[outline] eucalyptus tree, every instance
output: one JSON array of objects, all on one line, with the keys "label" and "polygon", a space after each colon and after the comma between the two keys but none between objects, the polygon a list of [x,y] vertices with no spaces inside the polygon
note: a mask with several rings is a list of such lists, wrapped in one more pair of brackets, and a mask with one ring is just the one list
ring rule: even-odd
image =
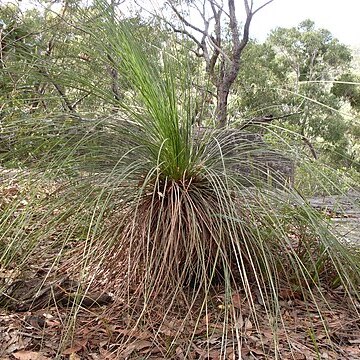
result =
[{"label": "eucalyptus tree", "polygon": [[244,0],[243,4],[245,11],[245,17],[243,21],[243,29],[240,28],[239,20],[234,0],[228,0],[224,6],[223,2],[215,0],[188,1],[189,9],[187,14],[192,14],[201,20],[202,25],[199,25],[193,21],[181,10],[176,1],[170,0],[167,3],[177,19],[173,22],[168,20],[168,23],[175,32],[185,36],[193,42],[194,46],[193,51],[197,57],[202,58],[205,63],[205,69],[212,84],[216,90],[215,98],[216,100],[216,117],[218,126],[223,127],[227,125],[228,117],[228,104],[230,92],[241,68],[241,60],[243,52],[249,41],[250,31],[250,26],[254,15],[274,0],[266,1],[256,7],[253,0]]},{"label": "eucalyptus tree", "polygon": [[68,25],[73,19],[77,4],[67,1],[62,4],[61,10],[57,13],[46,7],[21,11],[20,6],[8,5],[3,5],[0,9],[3,21],[2,38],[2,74],[7,83],[7,91],[12,94],[10,98],[26,102],[27,111],[33,112],[53,111],[56,107],[59,111],[64,110],[73,114],[81,100],[74,93],[69,95],[66,85],[63,81],[58,81],[58,76],[69,67],[77,66],[81,61],[81,55],[76,51],[79,33]]},{"label": "eucalyptus tree", "polygon": [[18,95],[27,93],[31,96],[31,91],[37,80],[33,73],[26,71],[31,65],[36,53],[36,48],[38,44],[36,20],[38,14],[33,11],[32,18],[25,21],[19,8],[10,4],[0,5],[0,39],[1,43],[0,52],[0,66],[1,82],[0,95],[3,103],[2,110],[6,109],[6,104],[11,102],[17,98],[22,96]]},{"label": "eucalyptus tree", "polygon": [[[350,67],[352,57],[350,49],[333,37],[330,32],[324,29],[316,29],[315,23],[309,20],[305,20],[296,27],[288,29],[280,28],[273,31],[269,38],[269,43],[277,53],[277,61],[282,62],[284,67],[287,71],[287,81],[282,90],[286,97],[291,99],[291,107],[302,113],[293,121],[299,126],[299,131],[305,141],[318,137],[322,137],[326,143],[335,145],[339,144],[341,149],[347,143],[344,134],[346,127],[343,117],[339,112],[341,105],[339,99],[331,93],[331,82]],[[316,157],[316,152],[312,150],[313,156]]]},{"label": "eucalyptus tree", "polygon": [[[349,74],[352,56],[350,49],[335,39],[329,31],[324,29],[317,29],[314,22],[307,20],[295,27],[274,29],[263,44],[252,42],[243,53],[243,69],[238,78],[236,89],[236,96],[230,111],[238,117],[248,119],[265,113],[273,115],[273,120],[279,119],[278,124],[284,125],[294,131],[299,133],[310,152],[312,157],[318,157],[317,148],[325,150],[331,150],[334,158],[351,156],[352,152],[351,134],[353,126],[341,110],[345,99],[351,102],[355,110],[357,99],[358,87],[353,75]],[[353,82],[347,84],[351,78]]]}]

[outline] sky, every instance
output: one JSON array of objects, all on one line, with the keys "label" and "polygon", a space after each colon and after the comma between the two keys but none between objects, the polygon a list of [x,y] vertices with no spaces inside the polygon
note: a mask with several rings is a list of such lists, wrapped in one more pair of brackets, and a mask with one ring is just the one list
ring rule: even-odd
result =
[{"label": "sky", "polygon": [[[297,25],[302,21],[308,18],[314,21],[318,28],[324,28],[328,30],[343,43],[350,46],[360,48],[360,0],[275,0],[264,8],[254,16],[250,30],[251,37],[263,41],[271,30],[277,27],[292,27]],[[240,15],[239,19],[241,22],[241,14],[244,14],[243,0],[234,0]],[[158,3],[164,0],[138,0],[138,3]],[[254,0],[255,6],[263,4],[267,0]],[[20,3],[25,8],[31,0],[22,0]],[[20,0],[0,0],[0,3],[11,2],[15,3]]]},{"label": "sky", "polygon": [[[252,36],[264,41],[269,31],[277,26],[282,27],[292,27],[297,25],[303,20],[308,18],[314,21],[318,28],[324,28],[328,30],[344,44],[352,46],[360,47],[360,0],[275,0],[255,15],[250,29]],[[259,0],[254,0],[254,4],[259,4],[264,3]],[[239,6],[242,1],[238,0]]]}]

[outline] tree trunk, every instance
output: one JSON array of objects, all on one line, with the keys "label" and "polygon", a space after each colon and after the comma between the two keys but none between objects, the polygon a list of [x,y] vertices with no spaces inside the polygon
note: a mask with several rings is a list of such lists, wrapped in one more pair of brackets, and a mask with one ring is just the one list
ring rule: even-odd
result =
[{"label": "tree trunk", "polygon": [[224,86],[224,84],[221,84],[217,89],[217,100],[216,115],[218,126],[219,128],[223,128],[226,127],[227,123],[227,110],[229,91],[230,90],[228,86]]}]

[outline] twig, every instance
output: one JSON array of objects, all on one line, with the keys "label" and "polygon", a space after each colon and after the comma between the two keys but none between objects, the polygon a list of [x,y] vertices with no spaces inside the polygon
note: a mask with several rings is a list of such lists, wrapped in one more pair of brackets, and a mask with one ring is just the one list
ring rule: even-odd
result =
[{"label": "twig", "polygon": [[308,138],[303,135],[302,134],[302,139],[304,143],[308,146],[312,155],[315,160],[319,159],[318,158],[316,151],[314,147]]},{"label": "twig", "polygon": [[294,113],[286,114],[279,116],[274,116],[271,114],[253,118],[247,121],[245,121],[245,123],[238,128],[241,130],[242,130],[248,127],[248,126],[257,125],[267,124],[275,120],[283,119],[291,116],[300,114],[303,112],[296,112]]}]

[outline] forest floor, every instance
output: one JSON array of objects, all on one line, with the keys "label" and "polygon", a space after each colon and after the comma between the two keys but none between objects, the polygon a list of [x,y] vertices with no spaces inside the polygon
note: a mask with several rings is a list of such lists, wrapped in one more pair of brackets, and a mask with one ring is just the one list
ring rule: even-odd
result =
[{"label": "forest floor", "polygon": [[[108,313],[104,308],[84,309],[79,310],[75,329],[71,330],[70,321],[74,314],[68,309],[57,306],[48,307],[34,311],[18,312],[0,311],[0,359],[41,360],[60,358],[74,360],[79,359],[108,360],[119,359],[275,359],[274,338],[273,330],[267,321],[255,323],[243,305],[234,301],[235,312],[241,313],[237,319],[241,342],[241,358],[237,352],[238,345],[232,336],[224,337],[223,325],[217,321],[223,310],[220,305],[208,313],[199,323],[195,333],[191,330],[187,331],[183,324],[182,319],[174,317],[166,320],[154,318],[150,324],[136,325],[136,318],[125,321],[121,316],[114,316],[115,312],[124,313],[121,308],[113,309]],[[341,292],[326,294],[326,299],[330,304],[331,310],[324,309],[322,313],[326,321],[327,334],[316,305],[300,299],[288,299],[285,293],[283,299],[279,301],[281,308],[281,317],[284,323],[277,331],[278,342],[277,351],[280,359],[339,359],[353,360],[360,359],[360,335],[359,318],[348,310]],[[260,302],[256,304],[257,319],[266,319],[265,311]],[[153,326],[158,326],[159,331],[154,337]],[[233,294],[233,298],[240,299],[240,294]],[[66,328],[71,332],[66,335]],[[193,324],[188,323],[189,330]]]},{"label": "forest floor", "polygon": [[[69,290],[63,288],[71,275],[67,273],[69,262],[74,262],[74,252],[70,250],[56,266],[57,279],[43,279],[53,265],[53,260],[58,250],[54,247],[44,247],[44,251],[39,251],[28,259],[28,264],[21,273],[15,267],[0,268],[0,284],[22,281],[27,296],[20,307],[6,308],[0,306],[0,359],[7,360],[85,359],[94,360],[131,359],[257,359],[275,359],[278,353],[278,359],[331,359],[360,360],[360,304],[355,299],[352,307],[342,288],[330,289],[322,288],[313,300],[307,299],[285,288],[279,292],[279,324],[275,335],[273,326],[269,325],[268,315],[260,296],[254,290],[254,304],[257,316],[253,317],[247,303],[245,293],[232,293],[232,311],[240,333],[235,337],[230,328],[226,333],[222,320],[225,309],[222,291],[216,293],[206,315],[198,319],[190,319],[186,322],[177,314],[169,314],[165,318],[163,309],[154,310],[154,317],[146,323],[138,323],[136,312],[126,308],[126,304],[118,301],[94,302],[80,307],[66,306],[56,294]],[[16,199],[26,207],[26,189],[22,189],[16,180],[4,181],[0,188],[1,204],[7,204]],[[31,297],[34,293],[30,286],[43,282],[42,286],[52,293],[53,301],[39,301],[31,308]],[[328,205],[329,216],[336,217],[344,216]],[[106,294],[109,288],[96,288],[96,294]],[[241,355],[236,351],[241,347]],[[36,298],[42,295],[37,292]],[[90,295],[97,299],[98,295]],[[235,341],[240,338],[240,344]]]}]

